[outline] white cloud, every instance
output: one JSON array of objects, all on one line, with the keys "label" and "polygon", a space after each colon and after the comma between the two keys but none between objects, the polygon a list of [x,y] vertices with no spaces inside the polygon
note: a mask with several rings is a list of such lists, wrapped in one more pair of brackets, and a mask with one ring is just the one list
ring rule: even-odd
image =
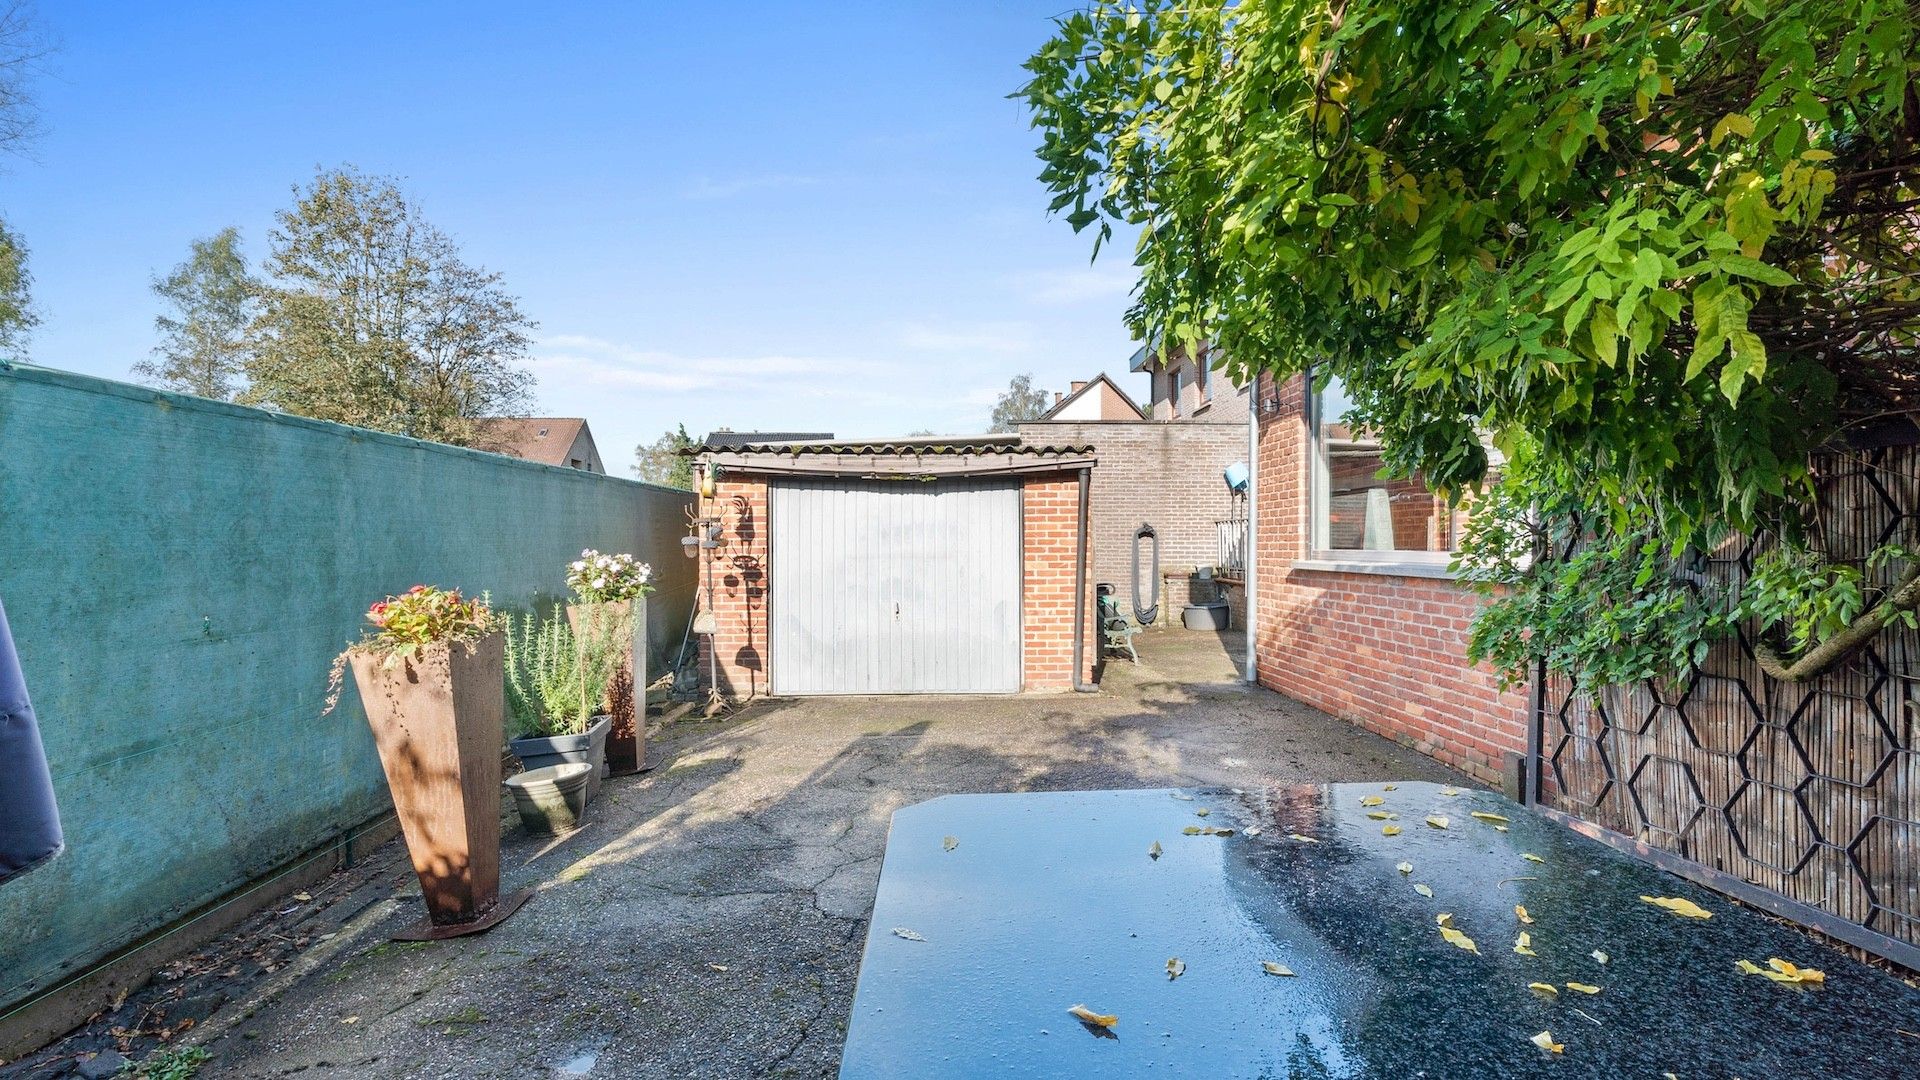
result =
[{"label": "white cloud", "polygon": [[1027,323],[1014,321],[990,321],[962,324],[936,324],[924,321],[901,324],[894,338],[902,348],[930,352],[966,352],[1005,355],[1030,353],[1036,345],[1036,337],[1033,327]]},{"label": "white cloud", "polygon": [[725,177],[700,177],[693,180],[682,190],[683,197],[692,200],[717,200],[730,198],[751,192],[812,186],[822,183],[822,178],[808,175],[783,173],[766,173]]},{"label": "white cloud", "polygon": [[1098,263],[1074,269],[1033,271],[1017,274],[1011,280],[1013,286],[1034,302],[1060,306],[1102,301],[1123,301],[1128,298],[1138,278],[1138,268],[1122,262],[1104,260]]}]

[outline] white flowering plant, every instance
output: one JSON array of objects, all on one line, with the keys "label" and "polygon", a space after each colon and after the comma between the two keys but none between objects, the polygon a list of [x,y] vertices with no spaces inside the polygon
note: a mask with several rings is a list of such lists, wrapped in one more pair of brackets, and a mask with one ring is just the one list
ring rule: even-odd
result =
[{"label": "white flowering plant", "polygon": [[652,572],[649,564],[639,562],[630,554],[605,554],[590,549],[582,551],[580,558],[569,564],[566,581],[580,602],[589,604],[624,601],[644,596],[653,591],[651,582]]}]

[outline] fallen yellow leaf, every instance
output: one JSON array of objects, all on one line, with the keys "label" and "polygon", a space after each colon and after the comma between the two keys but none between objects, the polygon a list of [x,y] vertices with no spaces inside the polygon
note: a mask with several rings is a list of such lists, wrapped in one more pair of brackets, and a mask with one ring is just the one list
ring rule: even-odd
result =
[{"label": "fallen yellow leaf", "polygon": [[1382,790],[1391,792],[1398,789],[1396,784],[1384,784]]},{"label": "fallen yellow leaf", "polygon": [[1535,982],[1528,985],[1529,989],[1544,998],[1557,999],[1559,993],[1557,987],[1551,984]]},{"label": "fallen yellow leaf", "polygon": [[1790,976],[1799,982],[1824,983],[1824,972],[1814,969],[1800,967],[1776,957],[1769,959],[1768,963],[1774,970]]},{"label": "fallen yellow leaf", "polygon": [[1526,860],[1531,862],[1544,864],[1545,860],[1541,857],[1535,854],[1529,853],[1522,853],[1521,857]]},{"label": "fallen yellow leaf", "polygon": [[1433,815],[1425,818],[1425,823],[1437,829],[1447,829],[1450,823],[1448,818],[1444,816]]},{"label": "fallen yellow leaf", "polygon": [[1148,851],[1150,859],[1157,860],[1163,854],[1163,850],[1159,842],[1153,842]]},{"label": "fallen yellow leaf", "polygon": [[1643,895],[1639,898],[1646,902],[1662,908],[1682,917],[1701,919],[1707,919],[1712,917],[1711,913],[1689,900],[1683,898],[1667,897],[1655,897]]},{"label": "fallen yellow leaf", "polygon": [[1446,927],[1451,925],[1452,915],[1450,912],[1443,912],[1436,915],[1436,924],[1441,927]]},{"label": "fallen yellow leaf", "polygon": [[1470,937],[1458,930],[1451,927],[1442,927],[1440,931],[1441,937],[1458,948],[1478,954],[1477,944]]},{"label": "fallen yellow leaf", "polygon": [[1376,795],[1369,795],[1363,797],[1360,801],[1361,805],[1367,807],[1378,806],[1384,804],[1384,797]]},{"label": "fallen yellow leaf", "polygon": [[1516,905],[1514,909],[1517,918],[1522,924],[1531,925],[1536,921],[1529,914],[1524,905]]},{"label": "fallen yellow leaf", "polygon": [[1394,819],[1395,815],[1389,812],[1381,811],[1372,811],[1367,814],[1370,819],[1385,821]]},{"label": "fallen yellow leaf", "polygon": [[1413,867],[1410,862],[1403,861],[1396,866],[1397,870],[1404,875],[1412,873]]},{"label": "fallen yellow leaf", "polygon": [[1470,816],[1477,819],[1491,823],[1506,823],[1511,820],[1504,816],[1498,814],[1482,811],[1471,811]]},{"label": "fallen yellow leaf", "polygon": [[1319,841],[1315,838],[1298,833],[1290,833],[1289,838],[1298,842],[1307,843],[1318,843]]},{"label": "fallen yellow leaf", "polygon": [[1210,809],[1202,807],[1195,810],[1195,815],[1203,818],[1210,815]]},{"label": "fallen yellow leaf", "polygon": [[909,941],[922,942],[926,940],[922,935],[911,929],[902,927],[897,927],[892,929],[892,933],[896,936]]},{"label": "fallen yellow leaf", "polygon": [[1544,1030],[1531,1038],[1531,1042],[1538,1047],[1553,1054],[1562,1054],[1565,1045],[1553,1041],[1549,1031]]},{"label": "fallen yellow leaf", "polygon": [[1184,835],[1193,836],[1202,834],[1204,830],[1198,826],[1187,826],[1182,830]]},{"label": "fallen yellow leaf", "polygon": [[1750,960],[1745,959],[1741,959],[1736,962],[1736,968],[1745,974],[1754,975],[1766,974],[1766,970]]},{"label": "fallen yellow leaf", "polygon": [[1514,947],[1514,952],[1521,955],[1530,956],[1537,956],[1536,952],[1531,948],[1531,938],[1528,932],[1523,931],[1519,934]]},{"label": "fallen yellow leaf", "polygon": [[1252,837],[1260,835],[1262,831],[1258,826],[1251,826],[1244,830],[1244,834],[1249,837]]},{"label": "fallen yellow leaf", "polygon": [[1387,824],[1382,827],[1382,834],[1389,837],[1397,835],[1402,831],[1400,827],[1392,824]]},{"label": "fallen yellow leaf", "polygon": [[1084,1023],[1105,1028],[1113,1028],[1117,1023],[1117,1015],[1097,1013],[1082,1004],[1077,1004],[1066,1010]]},{"label": "fallen yellow leaf", "polygon": [[293,900],[301,902],[307,902],[312,900],[312,894],[304,892],[297,892],[291,896]]},{"label": "fallen yellow leaf", "polygon": [[1165,965],[1169,981],[1176,979],[1185,972],[1186,968],[1184,961],[1177,957],[1171,957]]},{"label": "fallen yellow leaf", "polygon": [[1609,963],[1609,955],[1603,951],[1596,949],[1590,953],[1590,956],[1602,965]]},{"label": "fallen yellow leaf", "polygon": [[946,851],[954,851],[959,842],[956,836],[947,836],[943,838],[943,846]]},{"label": "fallen yellow leaf", "polygon": [[1601,988],[1595,985],[1577,982],[1568,982],[1565,984],[1568,989],[1589,995],[1594,995],[1599,993]]},{"label": "fallen yellow leaf", "polygon": [[1422,883],[1417,883],[1413,885],[1413,890],[1420,895],[1429,898],[1434,896],[1433,890],[1428,886]]},{"label": "fallen yellow leaf", "polygon": [[1276,976],[1289,977],[1294,976],[1295,972],[1283,965],[1272,961],[1262,961],[1262,968],[1268,974]]},{"label": "fallen yellow leaf", "polygon": [[1495,830],[1502,833],[1505,833],[1509,831],[1509,826],[1502,824],[1494,826]]},{"label": "fallen yellow leaf", "polygon": [[1450,787],[1442,789],[1440,793],[1445,796],[1457,796],[1461,793],[1457,789]]}]

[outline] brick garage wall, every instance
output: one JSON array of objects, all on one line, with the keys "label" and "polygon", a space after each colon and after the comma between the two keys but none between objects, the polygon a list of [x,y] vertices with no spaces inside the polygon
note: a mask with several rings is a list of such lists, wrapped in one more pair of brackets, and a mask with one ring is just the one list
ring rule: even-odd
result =
[{"label": "brick garage wall", "polygon": [[[1025,480],[1023,496],[1023,616],[1024,685],[1028,691],[1070,690],[1073,674],[1072,649],[1075,607],[1074,593],[1078,535],[1078,483],[1075,474],[1043,474]],[[1082,679],[1090,681],[1098,653],[1093,577],[1091,573],[1079,607],[1085,622],[1082,646]],[[1090,560],[1099,549],[1097,538],[1089,535]]]},{"label": "brick garage wall", "polygon": [[1022,438],[1030,444],[1092,444],[1100,465],[1092,472],[1091,521],[1094,554],[1092,580],[1115,584],[1123,611],[1130,614],[1133,594],[1131,561],[1133,532],[1143,521],[1154,525],[1160,541],[1162,570],[1179,573],[1163,592],[1162,619],[1178,623],[1181,606],[1188,602],[1186,578],[1196,566],[1213,565],[1218,556],[1214,521],[1230,517],[1232,501],[1221,475],[1227,466],[1247,459],[1246,423],[1164,423],[1132,422],[1038,422],[1019,425]]},{"label": "brick garage wall", "polygon": [[[724,526],[719,546],[708,553],[713,582],[712,605],[717,633],[701,637],[700,676],[705,682],[713,649],[718,651],[717,685],[723,694],[741,700],[768,694],[768,571],[769,567],[768,484],[764,476],[729,472],[716,486],[715,496],[702,508],[706,514],[718,516]],[[705,603],[706,568],[702,567],[701,600]]]},{"label": "brick garage wall", "polygon": [[1256,393],[1262,408],[1258,452],[1256,564],[1256,660],[1259,683],[1393,739],[1490,783],[1501,780],[1503,751],[1524,752],[1526,741],[1526,695],[1520,690],[1501,692],[1492,671],[1464,659],[1468,625],[1480,601],[1469,591],[1448,580],[1373,573],[1328,572],[1293,567],[1309,552],[1307,522],[1309,449],[1304,380],[1295,378],[1277,386],[1264,378]]},{"label": "brick garage wall", "polygon": [[[710,550],[716,634],[700,637],[700,678],[706,680],[711,657],[718,652],[718,689],[739,701],[769,693],[769,579],[768,478],[734,470],[718,483],[705,512],[719,515],[724,527],[720,547]],[[1076,473],[1047,473],[1023,482],[1023,684],[1027,691],[1070,690],[1072,678],[1073,588],[1076,563],[1078,489]],[[1092,577],[1090,573],[1083,607],[1087,628],[1083,641],[1084,678],[1090,680],[1097,655]]]}]

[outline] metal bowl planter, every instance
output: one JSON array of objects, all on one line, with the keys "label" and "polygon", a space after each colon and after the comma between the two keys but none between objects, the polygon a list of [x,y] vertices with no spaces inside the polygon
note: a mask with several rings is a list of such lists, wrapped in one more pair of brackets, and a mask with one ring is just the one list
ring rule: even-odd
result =
[{"label": "metal bowl planter", "polygon": [[537,835],[565,835],[580,827],[587,798],[587,786],[591,778],[592,767],[582,762],[548,766],[509,777],[503,783],[513,798],[523,826],[527,832]]},{"label": "metal bowl planter", "polygon": [[599,632],[602,620],[608,621],[621,633],[620,670],[615,673],[615,683],[623,681],[628,692],[611,695],[611,726],[606,742],[607,776],[621,776],[646,771],[646,736],[645,699],[647,680],[647,624],[646,602],[643,596],[636,599],[592,604],[574,604],[567,607],[567,619],[576,634],[587,636]]},{"label": "metal bowl planter", "polygon": [[499,895],[500,781],[499,741],[504,721],[502,688],[503,638],[494,632],[470,642],[434,642],[394,659],[366,650],[354,650],[348,656],[427,909],[427,920],[394,936],[403,940],[438,939],[483,931],[503,920],[531,894],[524,891],[502,900]]},{"label": "metal bowl planter", "polygon": [[592,766],[587,778],[585,797],[587,804],[597,797],[602,776],[605,772],[607,740],[611,725],[611,717],[599,714],[584,733],[541,737],[524,737],[510,740],[509,748],[525,769],[531,771],[564,764],[583,764]]}]

